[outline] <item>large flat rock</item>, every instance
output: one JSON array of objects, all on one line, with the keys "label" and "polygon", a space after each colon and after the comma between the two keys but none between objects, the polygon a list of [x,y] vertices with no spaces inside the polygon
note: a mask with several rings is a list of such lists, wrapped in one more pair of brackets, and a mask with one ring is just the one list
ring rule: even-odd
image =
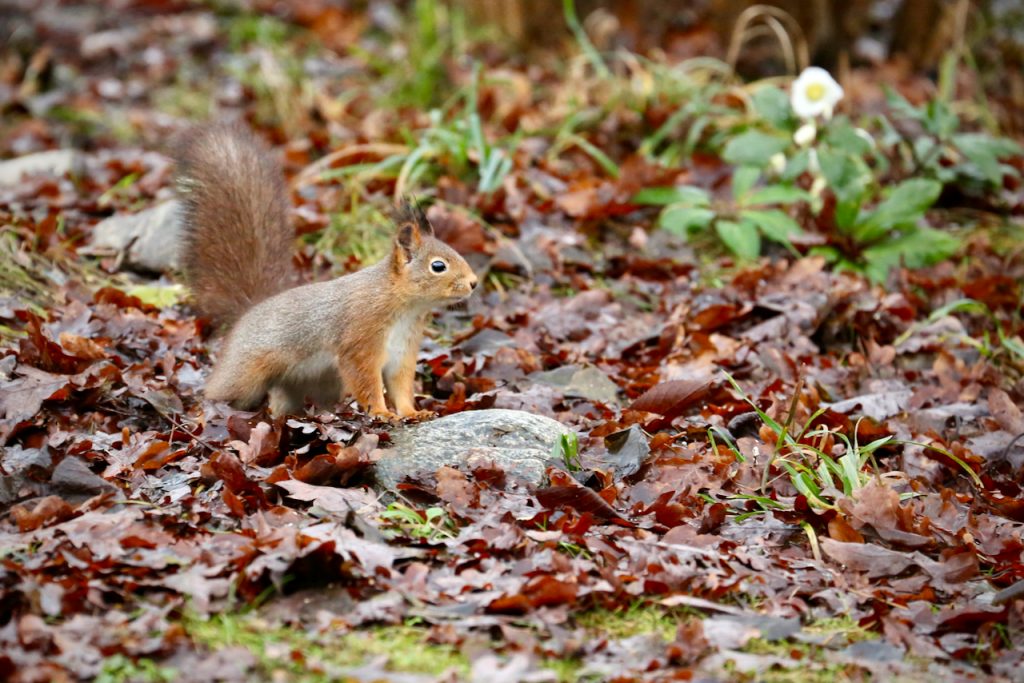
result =
[{"label": "large flat rock", "polygon": [[36,175],[51,175],[62,178],[66,173],[76,170],[81,162],[80,154],[74,149],[60,149],[29,154],[11,159],[0,161],[0,186],[17,185],[25,176]]},{"label": "large flat rock", "polygon": [[125,262],[133,268],[155,272],[164,272],[174,269],[178,264],[183,236],[183,224],[181,219],[180,204],[177,200],[171,200],[135,214],[121,214],[109,217],[96,225],[93,232],[92,247],[98,249],[114,249],[124,254]]},{"label": "large flat rock", "polygon": [[468,473],[477,467],[492,463],[504,471],[509,482],[528,487],[538,487],[544,482],[546,467],[562,465],[561,458],[551,452],[560,438],[571,430],[552,419],[523,411],[499,409],[460,412],[459,413],[401,428],[392,434],[393,446],[376,464],[376,478],[381,488],[392,491],[406,478],[415,481],[430,477],[442,466],[450,466]]}]

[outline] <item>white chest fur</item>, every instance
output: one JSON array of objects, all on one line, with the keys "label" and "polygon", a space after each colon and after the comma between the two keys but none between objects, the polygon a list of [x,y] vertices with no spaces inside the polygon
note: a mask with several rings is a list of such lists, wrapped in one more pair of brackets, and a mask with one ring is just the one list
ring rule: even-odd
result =
[{"label": "white chest fur", "polygon": [[386,343],[386,350],[387,358],[384,370],[385,374],[390,374],[400,366],[401,362],[412,346],[418,344],[422,328],[424,313],[415,309],[404,314],[396,320],[389,331]]}]

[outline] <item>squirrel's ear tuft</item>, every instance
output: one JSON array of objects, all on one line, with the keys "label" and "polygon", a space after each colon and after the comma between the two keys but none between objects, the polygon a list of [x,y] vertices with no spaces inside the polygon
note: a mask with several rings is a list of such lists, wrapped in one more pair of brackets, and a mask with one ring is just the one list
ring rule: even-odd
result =
[{"label": "squirrel's ear tuft", "polygon": [[400,225],[407,222],[414,224],[422,235],[429,236],[433,236],[434,232],[432,227],[428,220],[424,211],[419,202],[414,199],[407,196],[403,198],[402,202],[397,211],[396,222]]},{"label": "squirrel's ear tuft", "polygon": [[400,252],[406,262],[411,261],[415,252],[419,249],[422,240],[418,226],[412,222],[406,222],[399,225],[396,235],[396,252]]},{"label": "squirrel's ear tuft", "polygon": [[432,226],[428,220],[426,215],[422,207],[419,203],[414,201],[416,222],[422,234],[429,236],[434,236],[434,231]]}]

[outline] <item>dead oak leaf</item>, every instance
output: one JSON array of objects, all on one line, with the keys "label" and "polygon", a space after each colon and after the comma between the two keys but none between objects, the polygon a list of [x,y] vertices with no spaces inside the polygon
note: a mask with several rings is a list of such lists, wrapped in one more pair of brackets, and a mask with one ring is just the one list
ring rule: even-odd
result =
[{"label": "dead oak leaf", "polygon": [[293,479],[275,482],[275,485],[287,491],[290,498],[301,501],[313,503],[325,511],[335,513],[346,513],[351,510],[357,513],[365,513],[377,505],[377,497],[371,490],[359,488],[345,488],[313,485]]},{"label": "dead oak leaf", "polygon": [[599,519],[630,527],[636,526],[632,522],[624,517],[603,499],[598,493],[593,490],[577,484],[562,484],[543,488],[536,491],[535,496],[540,503],[545,507],[552,510],[565,506],[573,509],[580,514],[589,513]]},{"label": "dead oak leaf", "polygon": [[868,578],[891,577],[901,573],[909,567],[915,564],[915,559],[912,554],[895,551],[873,544],[847,543],[824,537],[821,541],[821,548],[828,557],[852,570],[857,571],[867,572]]},{"label": "dead oak leaf", "polygon": [[711,385],[710,377],[672,380],[655,385],[634,401],[629,409],[659,414],[670,419],[679,415],[688,408],[700,401],[706,394]]},{"label": "dead oak leaf", "polygon": [[65,331],[60,333],[59,338],[60,345],[71,355],[81,359],[92,360],[96,360],[106,358],[107,354],[103,347],[93,340],[70,332]]},{"label": "dead oak leaf", "polygon": [[31,531],[51,523],[63,521],[71,517],[74,513],[73,509],[68,503],[58,496],[48,496],[36,501],[34,505],[27,503],[17,505],[11,508],[10,513],[21,532]]},{"label": "dead oak leaf", "polygon": [[55,374],[29,366],[22,366],[17,369],[21,376],[0,384],[0,417],[14,424],[32,417],[40,410],[42,403],[67,386],[70,380],[68,376]]},{"label": "dead oak leaf", "polygon": [[849,510],[850,516],[862,525],[866,524],[871,526],[881,538],[891,543],[914,548],[930,544],[930,538],[914,532],[914,517],[911,509],[900,504],[899,494],[893,489],[883,484],[872,482],[856,492],[854,501]]},{"label": "dead oak leaf", "polygon": [[437,480],[437,495],[454,509],[459,515],[465,515],[469,508],[476,507],[479,503],[479,492],[477,488],[463,473],[456,469],[448,466],[443,466],[437,470],[436,476]]},{"label": "dead oak leaf", "polygon": [[1020,408],[1014,402],[1006,392],[998,388],[994,388],[989,392],[988,401],[988,406],[991,413],[1002,429],[1012,434],[1018,434],[1024,432],[1024,417]]}]

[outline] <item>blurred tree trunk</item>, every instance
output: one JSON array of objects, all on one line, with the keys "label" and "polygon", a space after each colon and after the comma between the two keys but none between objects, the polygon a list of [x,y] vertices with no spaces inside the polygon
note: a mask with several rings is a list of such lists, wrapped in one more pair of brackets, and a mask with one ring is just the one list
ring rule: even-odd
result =
[{"label": "blurred tree trunk", "polygon": [[562,15],[561,1],[553,0],[500,0],[496,1],[466,0],[456,0],[456,4],[460,5],[471,22],[479,25],[486,24],[497,27],[501,33],[517,43],[525,45],[538,39],[553,38],[566,35],[567,31]]},{"label": "blurred tree trunk", "polygon": [[936,70],[944,54],[962,44],[970,4],[968,0],[904,0],[893,20],[890,54],[904,54],[917,69]]},{"label": "blurred tree trunk", "polygon": [[[574,0],[580,21],[589,18],[588,31],[601,50],[620,44],[636,50],[660,46],[666,29],[683,16],[694,22],[700,15],[710,22],[725,52],[743,12],[756,5],[766,5],[778,8],[790,15],[799,27],[813,62],[834,70],[848,57],[857,41],[871,29],[872,9],[878,0],[683,0]],[[889,27],[890,52],[904,54],[917,69],[936,70],[943,54],[962,39],[963,27],[970,0],[902,0]],[[525,48],[533,46],[554,46],[569,35],[560,0],[451,0],[462,7],[472,22],[495,26],[505,35]],[[742,61],[753,71],[778,72],[779,42],[773,37],[764,36],[743,46]],[[592,21],[603,16],[606,21]]]}]

